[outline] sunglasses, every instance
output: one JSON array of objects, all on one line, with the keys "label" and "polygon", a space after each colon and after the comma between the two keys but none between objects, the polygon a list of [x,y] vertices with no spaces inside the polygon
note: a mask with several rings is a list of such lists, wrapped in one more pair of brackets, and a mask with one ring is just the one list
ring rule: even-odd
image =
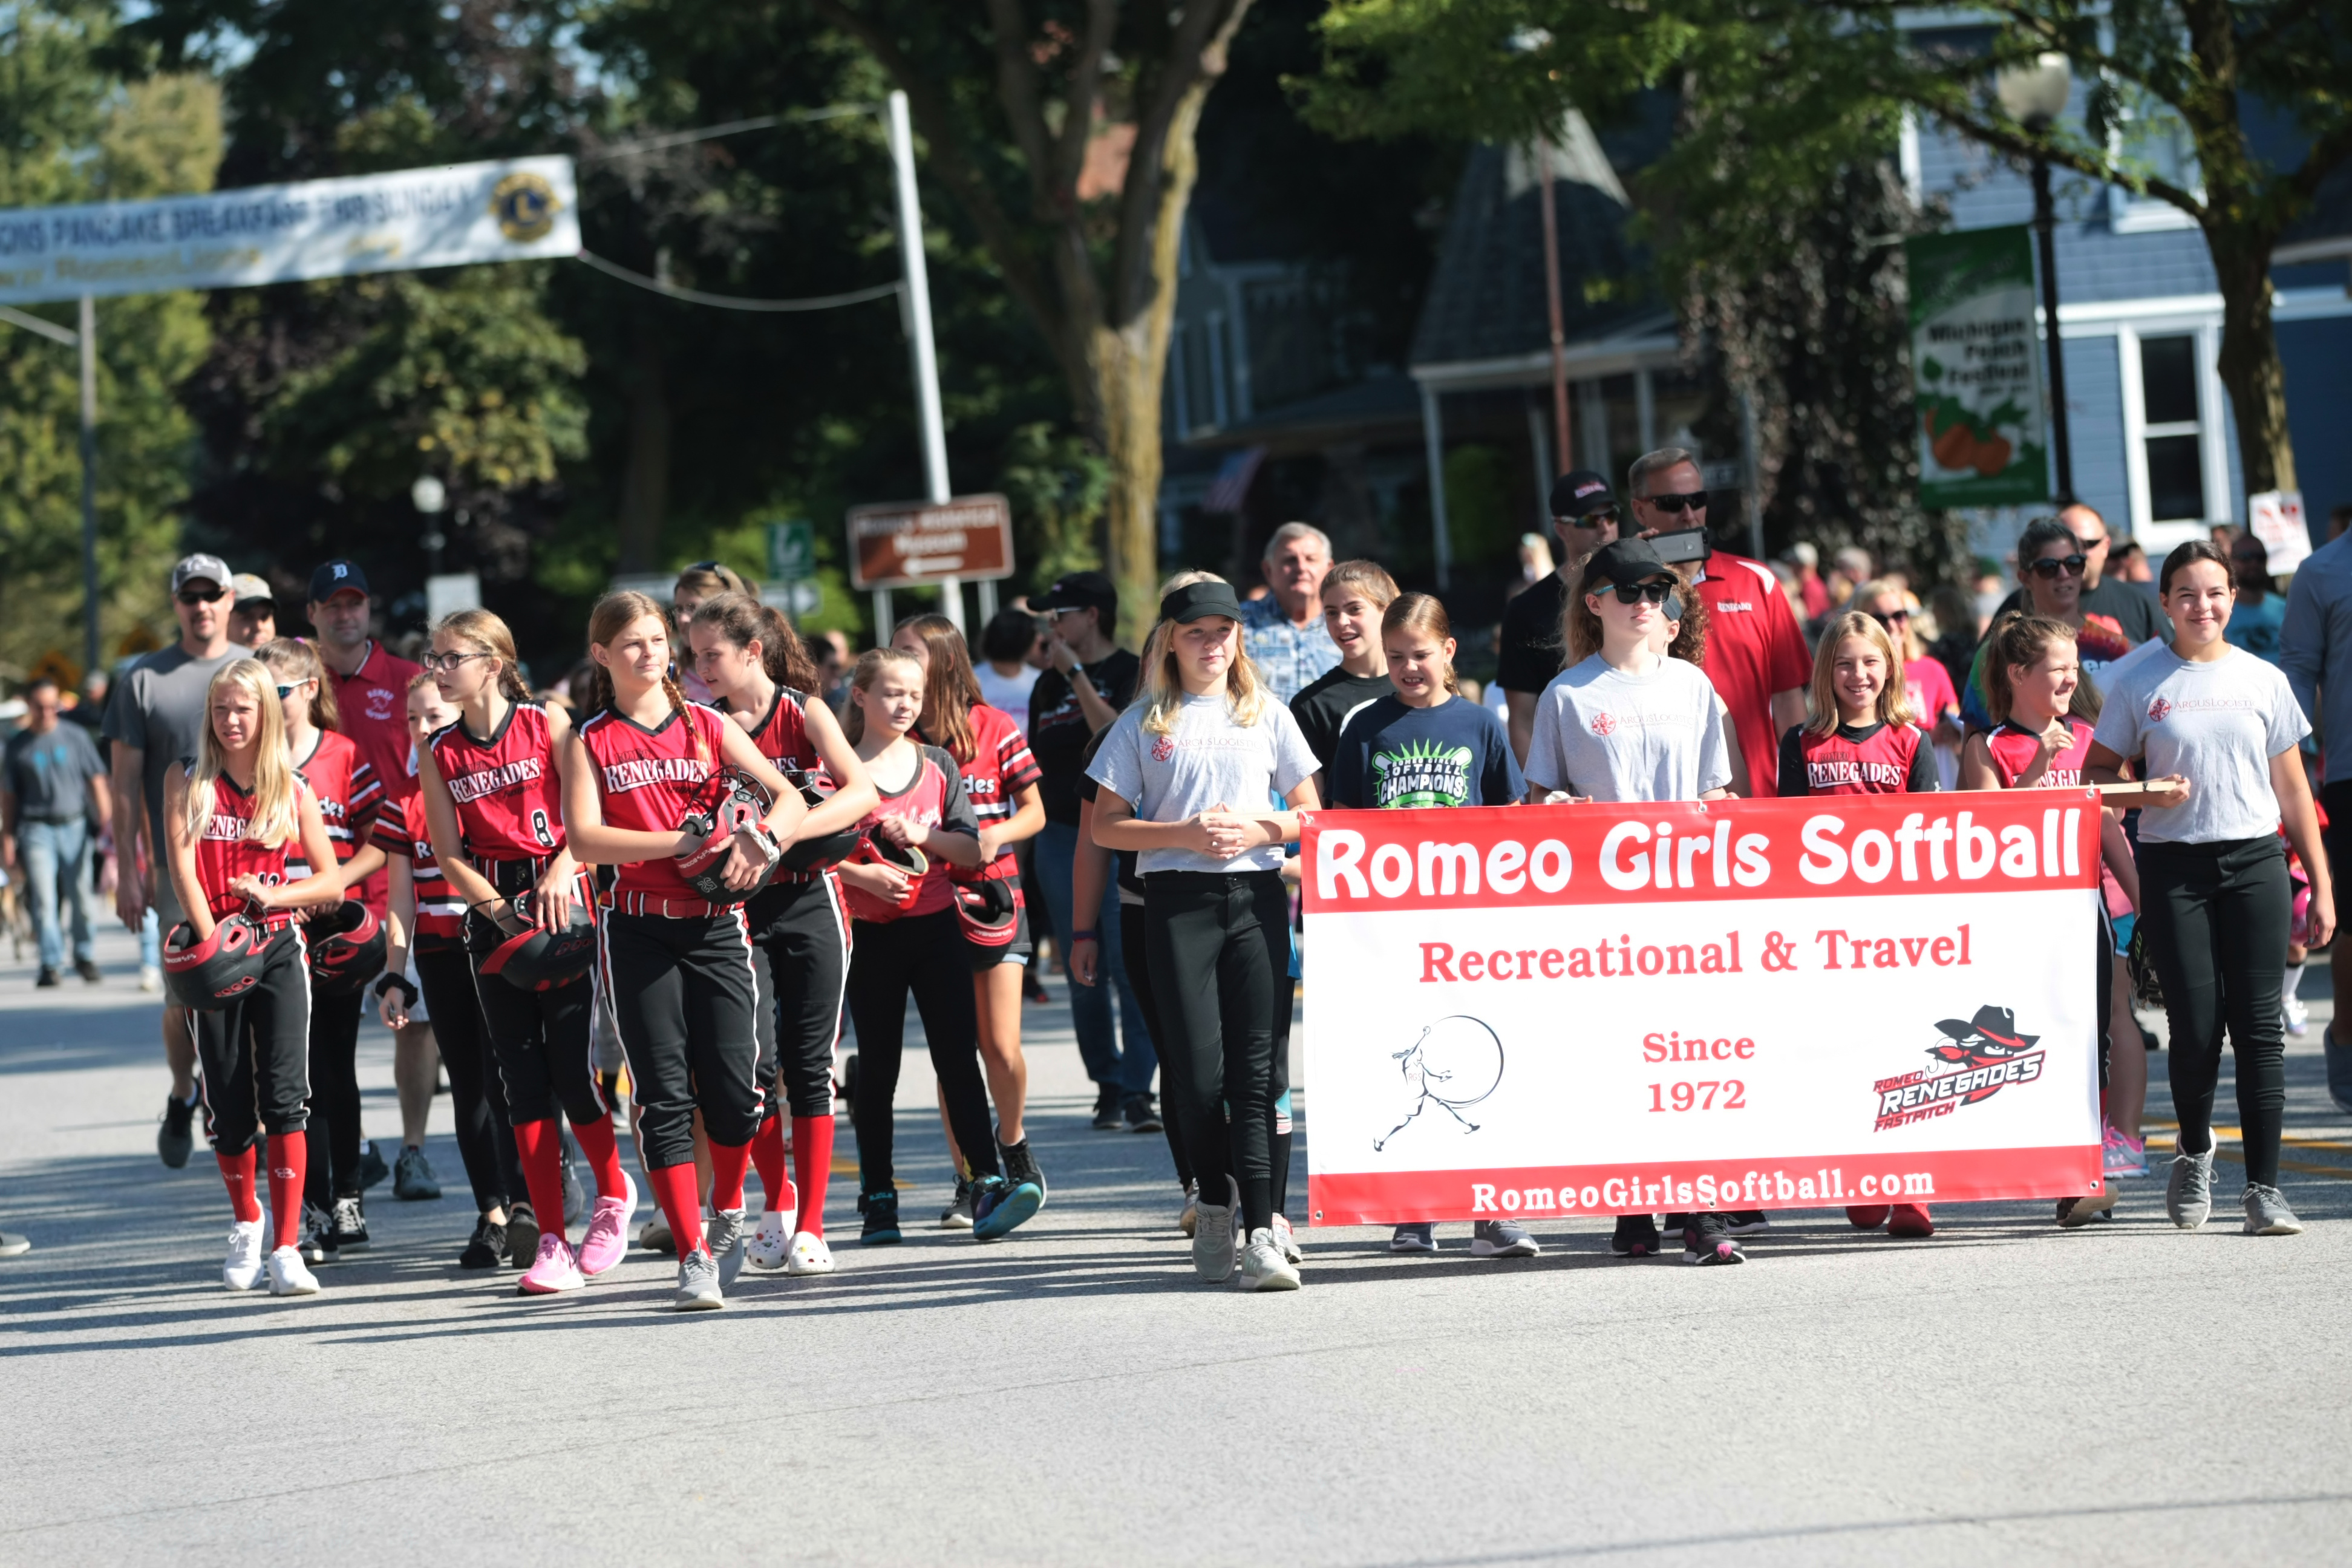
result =
[{"label": "sunglasses", "polygon": [[308,679],[289,684],[281,682],[276,685],[277,695],[282,700],[289,697],[306,686],[313,683]]},{"label": "sunglasses", "polygon": [[1557,520],[1576,530],[1592,530],[1606,525],[1617,525],[1620,520],[1616,510],[1612,507],[1584,516]]},{"label": "sunglasses", "polygon": [[2028,570],[2045,580],[2054,580],[2061,575],[2078,576],[2083,574],[2086,566],[2086,557],[2079,552],[2061,557],[2044,557],[2030,563]]},{"label": "sunglasses", "polygon": [[1683,512],[1704,511],[1707,504],[1707,492],[1702,490],[1696,492],[1663,494],[1644,498],[1649,505],[1664,510]]},{"label": "sunglasses", "polygon": [[449,653],[437,655],[428,654],[421,661],[421,666],[426,672],[436,674],[448,674],[457,672],[465,662],[475,659],[488,658],[495,656],[478,653]]},{"label": "sunglasses", "polygon": [[228,590],[223,587],[209,594],[191,589],[183,589],[176,594],[177,602],[184,605],[194,605],[216,603],[228,596]]},{"label": "sunglasses", "polygon": [[1911,616],[1911,612],[1906,608],[1884,613],[1869,612],[1873,619],[1882,626],[1890,627],[1898,623],[1907,623]]},{"label": "sunglasses", "polygon": [[1673,584],[1651,579],[1639,584],[1613,585],[1612,590],[1619,603],[1629,605],[1645,601],[1654,605],[1664,605],[1673,592]]}]

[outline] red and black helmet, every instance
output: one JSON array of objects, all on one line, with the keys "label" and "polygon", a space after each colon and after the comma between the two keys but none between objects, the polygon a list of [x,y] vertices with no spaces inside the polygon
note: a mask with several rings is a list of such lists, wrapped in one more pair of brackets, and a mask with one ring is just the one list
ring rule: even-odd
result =
[{"label": "red and black helmet", "polygon": [[191,1010],[210,1011],[225,1008],[259,983],[272,933],[240,913],[218,920],[210,937],[200,942],[194,940],[192,927],[184,922],[174,925],[164,942],[162,954],[167,989],[173,1002]]},{"label": "red and black helmet", "polygon": [[967,942],[983,949],[1003,949],[1010,945],[1019,927],[1023,899],[1017,879],[990,876],[971,883],[957,881],[954,890],[960,926]]},{"label": "red and black helmet", "polygon": [[879,897],[844,879],[842,885],[843,894],[852,918],[873,923],[888,923],[901,918],[914,903],[929,864],[926,854],[919,847],[897,845],[881,837],[876,829],[869,829],[861,838],[852,859],[861,863],[894,865],[908,874],[909,880],[896,901]]},{"label": "red and black helmet", "polygon": [[368,905],[357,899],[347,899],[335,908],[314,918],[303,930],[309,951],[309,964],[314,989],[330,994],[349,993],[364,987],[384,967],[388,938],[382,921]]},{"label": "red and black helmet", "polygon": [[698,845],[676,858],[679,874],[697,894],[715,906],[730,906],[745,901],[767,884],[778,863],[773,861],[751,887],[738,890],[726,886],[723,874],[736,835],[745,828],[757,828],[774,802],[772,794],[755,778],[737,768],[718,769],[698,789],[696,800],[680,824],[680,830],[703,836]]},{"label": "red and black helmet", "polygon": [[[806,873],[833,866],[856,854],[863,837],[854,826],[812,838],[798,839],[786,846],[780,868],[793,873]],[[831,792],[819,790],[818,778],[793,767],[783,770],[786,781],[798,790],[805,805],[812,811],[826,803]]]},{"label": "red and black helmet", "polygon": [[596,936],[591,910],[584,903],[574,901],[568,928],[552,933],[538,928],[530,913],[530,894],[524,893],[510,900],[511,919],[503,929],[510,929],[513,921],[525,922],[525,930],[503,937],[500,942],[479,964],[480,974],[499,977],[520,990],[542,993],[579,981],[593,968],[596,952]]}]

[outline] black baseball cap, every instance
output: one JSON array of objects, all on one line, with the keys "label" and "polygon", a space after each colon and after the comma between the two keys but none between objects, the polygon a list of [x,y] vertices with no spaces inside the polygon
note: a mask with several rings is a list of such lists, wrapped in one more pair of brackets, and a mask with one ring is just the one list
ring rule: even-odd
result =
[{"label": "black baseball cap", "polygon": [[321,564],[311,574],[309,588],[309,603],[324,603],[340,592],[355,591],[363,595],[371,595],[371,591],[364,572],[357,563],[344,559],[335,559]]},{"label": "black baseball cap", "polygon": [[1067,574],[1055,580],[1044,595],[1032,601],[1032,608],[1042,611],[1094,608],[1107,615],[1115,614],[1118,607],[1118,592],[1107,575],[1097,572],[1083,571]]},{"label": "black baseball cap", "polygon": [[1604,476],[1592,470],[1573,470],[1560,476],[1555,482],[1549,496],[1549,513],[1555,520],[1576,521],[1603,510],[1616,510],[1618,503]]},{"label": "black baseball cap", "polygon": [[1222,616],[1238,621],[1241,616],[1240,603],[1230,584],[1221,580],[1202,580],[1176,589],[1160,600],[1160,617],[1166,621],[1187,623],[1212,616]]},{"label": "black baseball cap", "polygon": [[1654,577],[1674,575],[1648,540],[1636,537],[1615,540],[1596,552],[1587,564],[1580,583],[1580,592],[1594,593],[1605,586],[1622,586],[1637,584]]}]

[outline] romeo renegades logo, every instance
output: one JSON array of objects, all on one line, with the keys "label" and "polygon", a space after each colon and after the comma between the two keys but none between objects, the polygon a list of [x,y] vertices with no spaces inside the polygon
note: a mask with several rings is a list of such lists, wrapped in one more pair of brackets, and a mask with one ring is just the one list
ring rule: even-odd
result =
[{"label": "romeo renegades logo", "polygon": [[1876,1081],[1873,1088],[1877,1099],[1875,1131],[1884,1131],[1948,1114],[1958,1107],[1979,1103],[2009,1085],[2031,1082],[2041,1077],[2045,1054],[2034,1048],[2040,1037],[2018,1033],[2011,1008],[1988,1005],[1979,1007],[1969,1022],[1944,1018],[1936,1026],[1945,1038],[1927,1053],[1939,1062],[1952,1065],[1957,1070],[1939,1072],[1924,1070]]}]

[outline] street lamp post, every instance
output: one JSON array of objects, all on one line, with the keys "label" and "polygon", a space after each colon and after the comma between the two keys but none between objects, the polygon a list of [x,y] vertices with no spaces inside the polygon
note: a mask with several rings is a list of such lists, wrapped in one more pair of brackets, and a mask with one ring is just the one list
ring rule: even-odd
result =
[{"label": "street lamp post", "polygon": [[[2052,441],[2057,503],[2063,506],[2074,502],[2069,423],[2059,317],[2059,294],[2054,253],[2054,210],[2048,158],[2037,152],[2031,169],[2044,323]],[[2003,70],[1996,79],[1996,92],[2004,109],[2037,138],[2044,136],[2065,108],[2072,93],[2069,60],[2063,53],[2045,52],[2031,65]]]},{"label": "street lamp post", "polygon": [[410,493],[412,503],[424,519],[425,530],[419,540],[427,552],[429,575],[438,576],[442,569],[442,551],[446,542],[438,520],[446,503],[446,487],[436,477],[427,474],[419,477],[413,484]]}]

